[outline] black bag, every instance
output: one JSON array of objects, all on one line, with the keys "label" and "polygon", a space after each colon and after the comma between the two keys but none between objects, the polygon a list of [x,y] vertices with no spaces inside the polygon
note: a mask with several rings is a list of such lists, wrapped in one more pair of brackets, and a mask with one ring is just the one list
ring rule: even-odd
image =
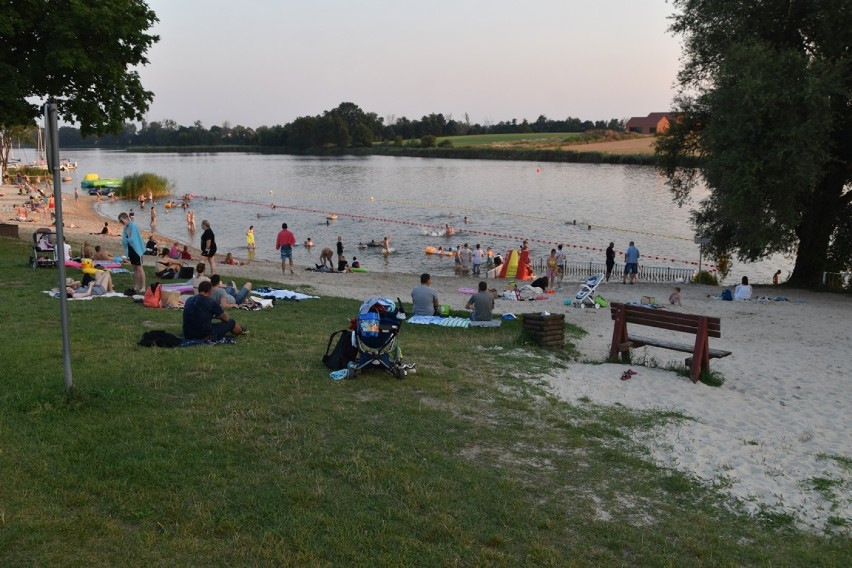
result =
[{"label": "black bag", "polygon": [[[357,354],[357,350],[352,344],[352,337],[353,331],[345,329],[333,332],[330,336],[328,341],[326,353],[322,358],[322,362],[329,368],[333,370],[338,370],[347,368],[348,364],[356,360]],[[332,351],[331,348],[334,338],[339,334],[340,336]]]},{"label": "black bag", "polygon": [[189,266],[182,266],[176,278],[183,279],[191,279],[194,275],[194,271],[193,267]]},{"label": "black bag", "polygon": [[170,348],[179,346],[183,341],[180,337],[174,335],[163,330],[153,330],[144,333],[139,343],[140,346],[151,347],[153,346]]}]

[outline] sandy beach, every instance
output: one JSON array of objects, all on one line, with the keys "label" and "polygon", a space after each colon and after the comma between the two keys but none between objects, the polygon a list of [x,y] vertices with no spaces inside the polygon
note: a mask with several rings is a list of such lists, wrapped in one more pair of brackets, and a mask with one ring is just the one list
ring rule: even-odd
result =
[{"label": "sandy beach", "polygon": [[[761,301],[727,302],[715,299],[722,287],[682,284],[682,305],[670,310],[721,317],[722,339],[710,339],[711,347],[732,351],[732,356],[711,362],[711,367],[725,376],[724,386],[716,388],[694,383],[663,368],[669,361],[682,363],[685,354],[652,348],[636,350],[633,361],[650,357],[657,367],[633,365],[638,374],[628,381],[619,380],[625,366],[605,363],[613,328],[609,310],[579,309],[562,303],[576,294],[579,282],[564,282],[561,291],[545,300],[527,302],[497,301],[496,312],[518,314],[532,312],[566,313],[566,319],[589,332],[577,344],[582,359],[543,378],[556,396],[577,405],[621,405],[631,409],[676,411],[689,418],[642,432],[633,431],[628,434],[647,449],[649,459],[665,467],[683,471],[721,491],[753,514],[763,511],[790,515],[804,531],[852,533],[852,394],[852,364],[840,354],[852,352],[852,297],[783,288],[755,287],[755,295],[773,299]],[[419,282],[417,266],[408,273],[370,273],[328,274],[305,271],[297,259],[296,275],[282,275],[279,263],[258,261],[242,266],[220,266],[220,271],[237,280],[263,279],[279,283],[281,287],[322,295],[364,299],[377,294],[410,302],[410,290]],[[113,254],[122,254],[120,238],[97,235],[106,220],[118,230],[117,222],[100,218],[94,210],[95,198],[82,194],[78,205],[69,194],[63,206],[66,237],[77,254],[84,240],[104,246]],[[644,295],[665,303],[673,285],[645,284],[623,285],[620,278],[597,289],[608,301],[637,301]],[[460,310],[468,298],[458,288],[476,288],[474,277],[445,277],[432,280],[442,302]],[[25,200],[14,186],[3,186],[0,198],[1,222],[14,224],[14,205]],[[44,219],[19,226],[19,237],[29,241],[35,228],[50,225]],[[640,328],[641,334],[691,341],[677,333]],[[162,236],[154,236],[161,245],[173,242]],[[729,289],[741,275],[729,276]],[[488,284],[502,290],[502,280]]]}]

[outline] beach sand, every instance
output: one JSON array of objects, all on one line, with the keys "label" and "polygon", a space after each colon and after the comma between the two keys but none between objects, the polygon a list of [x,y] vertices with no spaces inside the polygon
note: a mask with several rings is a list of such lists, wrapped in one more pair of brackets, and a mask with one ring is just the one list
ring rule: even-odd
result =
[{"label": "beach sand", "polygon": [[[722,288],[690,284],[682,285],[682,306],[670,310],[721,317],[722,338],[709,341],[713,347],[734,352],[730,357],[711,361],[711,368],[725,376],[724,386],[715,389],[662,369],[669,362],[682,363],[686,354],[652,348],[634,351],[634,361],[652,357],[657,368],[633,364],[638,374],[628,381],[620,380],[624,365],[601,363],[607,357],[613,326],[609,310],[580,309],[564,305],[563,298],[575,296],[580,283],[567,281],[560,292],[542,301],[525,302],[497,301],[496,313],[565,312],[567,321],[589,332],[576,343],[582,359],[543,378],[555,395],[575,405],[620,405],[631,409],[676,411],[689,418],[646,430],[627,433],[648,450],[648,457],[661,466],[684,472],[728,495],[752,514],[763,511],[789,515],[801,529],[817,532],[830,531],[852,534],[852,362],[845,358],[852,350],[852,297],[784,288],[755,287],[756,296],[785,297],[790,301],[727,302],[715,299]],[[419,267],[413,266],[410,273],[370,273],[328,274],[305,271],[297,256],[296,275],[282,275],[279,263],[258,261],[244,266],[219,266],[219,270],[236,280],[264,279],[308,293],[362,300],[377,295],[410,301],[410,291],[419,281]],[[84,240],[106,246],[113,254],[123,254],[119,238],[96,235],[104,224],[93,208],[95,198],[81,194],[79,206],[67,195],[63,208],[66,236],[76,253]],[[632,301],[650,295],[665,303],[673,285],[648,284],[624,285],[618,280],[600,285],[597,291],[609,301]],[[468,297],[457,289],[477,287],[473,277],[435,277],[432,282],[442,302],[461,310]],[[3,186],[0,202],[0,221],[10,224],[15,204],[23,200],[13,186]],[[670,332],[640,328],[641,333],[690,342],[689,337]],[[21,238],[29,241],[35,228],[48,223],[27,223],[19,229]],[[488,283],[502,290],[503,280]],[[163,237],[155,238],[162,244],[173,242]]]}]

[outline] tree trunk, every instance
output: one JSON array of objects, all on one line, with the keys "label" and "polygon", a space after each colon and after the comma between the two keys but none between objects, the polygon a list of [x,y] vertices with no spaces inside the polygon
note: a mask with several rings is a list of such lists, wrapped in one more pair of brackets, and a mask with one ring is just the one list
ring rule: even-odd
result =
[{"label": "tree trunk", "polygon": [[810,206],[805,209],[801,222],[796,230],[799,241],[795,265],[789,283],[801,287],[812,287],[820,284],[827,265],[829,242],[836,225],[838,215],[843,209],[841,196],[844,186],[842,175],[827,175],[820,182],[813,194]]}]

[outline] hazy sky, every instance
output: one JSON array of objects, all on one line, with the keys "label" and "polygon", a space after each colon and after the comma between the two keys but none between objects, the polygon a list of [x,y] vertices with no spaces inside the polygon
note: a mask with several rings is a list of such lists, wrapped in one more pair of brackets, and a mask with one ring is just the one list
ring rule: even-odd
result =
[{"label": "hazy sky", "polygon": [[429,113],[442,113],[462,121],[466,112],[472,122],[535,119],[541,114],[556,120],[570,116],[592,120],[622,118],[670,109],[681,44],[666,31],[674,8],[663,0],[147,0],[161,21],[153,29],[162,39],[149,52],[150,64],[140,70],[144,86],[156,94],[147,117],[150,122],[171,119],[184,126],[200,120],[206,128],[226,121],[250,127],[288,123],[299,116],[320,114],[346,101],[384,118],[405,116],[416,120]]}]

